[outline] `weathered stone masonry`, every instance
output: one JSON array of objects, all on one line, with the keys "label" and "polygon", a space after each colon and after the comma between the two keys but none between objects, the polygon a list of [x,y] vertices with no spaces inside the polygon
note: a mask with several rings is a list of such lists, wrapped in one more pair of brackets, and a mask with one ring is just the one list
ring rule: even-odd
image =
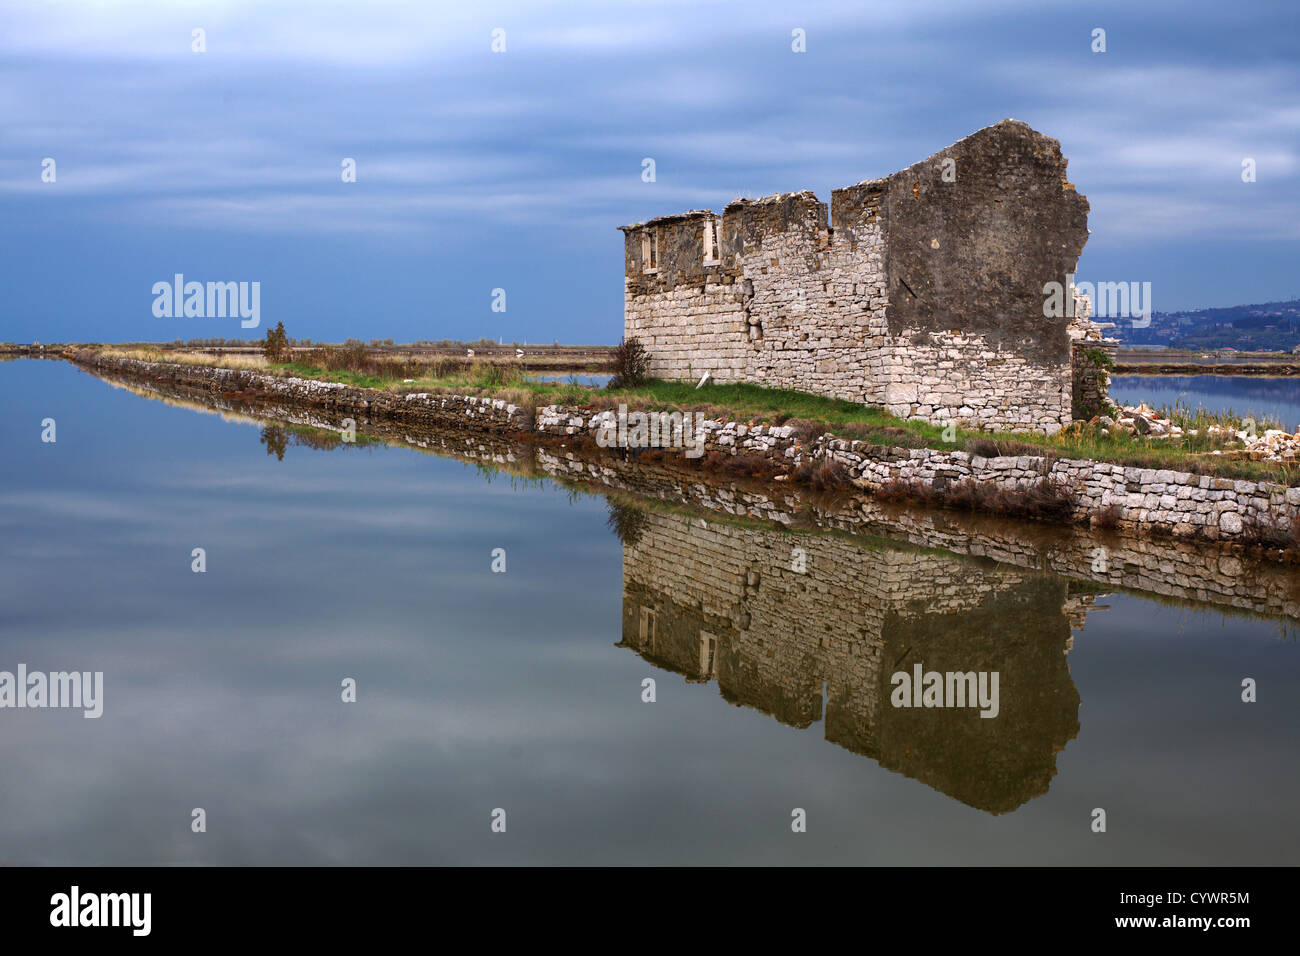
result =
[{"label": "weathered stone masonry", "polygon": [[718,382],[747,381],[879,405],[903,417],[974,428],[1055,432],[1072,421],[1072,340],[1088,319],[1044,316],[1044,284],[1055,281],[1065,288],[1087,238],[1088,202],[1069,184],[1058,142],[1019,122],[1005,119],[896,174],[833,191],[830,210],[809,191],[729,203],[721,217],[703,209],[622,227],[625,237],[625,337],[636,337],[649,348],[652,375],[673,380],[697,379],[707,372]]},{"label": "weathered stone masonry", "polygon": [[[991,813],[1004,813],[1045,792],[1055,772],[1055,757],[1078,732],[1079,695],[1070,677],[1066,656],[1071,633],[1066,582],[1030,572],[984,566],[945,555],[867,546],[836,536],[784,534],[650,511],[636,540],[624,544],[623,646],[694,681],[714,681],[727,701],[755,709],[801,729],[823,719],[826,739]],[[919,663],[938,671],[999,671],[1002,708],[997,719],[983,720],[974,709],[905,709],[890,706],[891,674]],[[792,546],[804,552],[806,573],[791,568]]]}]

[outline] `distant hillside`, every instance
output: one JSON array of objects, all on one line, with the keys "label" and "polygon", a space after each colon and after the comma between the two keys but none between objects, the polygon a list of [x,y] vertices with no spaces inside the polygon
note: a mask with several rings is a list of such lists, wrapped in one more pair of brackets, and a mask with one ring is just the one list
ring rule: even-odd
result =
[{"label": "distant hillside", "polygon": [[1171,348],[1204,350],[1229,347],[1242,351],[1290,351],[1300,344],[1300,298],[1286,301],[1179,312],[1153,312],[1147,328],[1133,328],[1128,320],[1118,320],[1116,329],[1108,333],[1125,345],[1163,345]]}]

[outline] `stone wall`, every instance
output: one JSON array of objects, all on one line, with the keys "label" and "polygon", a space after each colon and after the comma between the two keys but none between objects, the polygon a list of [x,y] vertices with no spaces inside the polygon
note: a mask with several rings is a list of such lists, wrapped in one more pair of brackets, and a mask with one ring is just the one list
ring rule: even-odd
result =
[{"label": "stone wall", "polygon": [[[1170,470],[1143,469],[1096,461],[1023,456],[982,457],[962,451],[894,448],[827,437],[802,445],[791,427],[704,420],[702,453],[757,455],[789,473],[808,461],[835,461],[843,466],[855,486],[868,489],[899,481],[933,486],[965,481],[992,484],[1008,490],[1021,490],[1046,478],[1066,485],[1078,495],[1071,517],[1082,522],[1112,507],[1121,526],[1163,531],[1182,538],[1245,540],[1253,524],[1288,531],[1300,516],[1300,490],[1275,483],[1215,478]],[[83,351],[73,358],[93,367],[220,394],[254,393],[271,399],[308,404],[330,416],[389,421],[408,428],[467,430],[499,434],[528,434],[558,440],[574,437],[593,442],[615,419],[615,412],[552,405],[532,412],[501,400],[450,394],[405,394],[207,366],[149,363]]]},{"label": "stone wall", "polygon": [[1066,180],[1059,143],[1009,119],[970,136],[907,170],[832,192],[831,213],[810,191],[730,203],[721,217],[699,210],[625,227],[625,336],[639,338],[650,351],[652,375],[675,380],[698,379],[706,371],[718,382],[747,381],[882,406],[903,417],[975,428],[1054,432],[1071,422],[1071,351],[1066,318],[1044,317],[1044,283],[1066,281],[1086,240],[1087,203]]},{"label": "stone wall", "polygon": [[1087,296],[1076,292],[1074,296],[1075,321],[1071,322],[1068,331],[1071,343],[1072,393],[1072,414],[1075,419],[1087,420],[1096,415],[1108,413],[1113,406],[1109,396],[1110,368],[1114,366],[1119,341],[1104,336],[1104,330],[1114,327],[1110,323],[1098,324],[1090,321],[1091,302]]},{"label": "stone wall", "polygon": [[451,394],[404,394],[329,382],[266,374],[257,371],[175,363],[155,363],[85,351],[72,354],[75,361],[99,369],[130,375],[165,384],[181,385],[219,395],[239,395],[246,392],[255,393],[263,400],[278,400],[311,406],[339,420],[346,415],[356,420],[381,418],[415,427],[448,428],[490,432],[529,431],[533,425],[530,412],[499,399]]},{"label": "stone wall", "polygon": [[[534,478],[541,474],[732,516],[758,519],[778,526],[833,530],[905,541],[923,548],[937,548],[1118,589],[1129,589],[1254,613],[1300,619],[1300,592],[1292,569],[1230,548],[1235,535],[1225,534],[1219,546],[1196,537],[1154,538],[1128,531],[1090,531],[1085,527],[1035,524],[939,510],[893,506],[874,501],[866,491],[821,501],[786,483],[757,482],[747,488],[704,474],[669,455],[656,460],[602,450],[587,442],[565,447],[580,430],[570,422],[588,413],[578,409],[565,419],[554,410],[538,416],[539,437],[549,437],[549,445],[527,443],[525,431],[464,428],[390,420],[381,414],[357,418],[359,433],[473,462],[486,463]],[[286,393],[270,399],[258,390],[217,390],[201,367],[169,366],[110,359],[97,368],[108,384],[192,409],[217,412],[236,421],[257,424],[288,422],[337,431],[341,428],[340,415]],[[740,442],[752,454],[783,455],[792,448],[802,454],[790,438],[767,428],[741,434],[723,428],[715,448],[731,450]],[[467,415],[479,415],[482,404],[462,403]],[[188,368],[193,374],[163,374]]]},{"label": "stone wall", "polygon": [[[1045,479],[1063,484],[1078,494],[1072,517],[1082,521],[1113,507],[1118,524],[1159,530],[1177,536],[1215,540],[1239,538],[1253,523],[1286,531],[1300,515],[1300,490],[1275,483],[1216,478],[1172,470],[1139,468],[1095,461],[1035,456],[982,457],[963,451],[895,448],[825,437],[804,448],[788,426],[771,426],[704,420],[703,452],[760,455],[791,469],[809,460],[839,462],[857,487],[875,489],[892,482],[913,482],[930,487],[968,481],[1020,491]],[[539,410],[535,426],[540,433],[594,436],[614,420],[614,413],[550,407]]]},{"label": "stone wall", "polygon": [[[749,356],[745,290],[732,253],[723,253],[723,245],[730,247],[734,242],[717,231],[725,226],[720,218],[704,210],[656,220],[654,231],[625,237],[627,320],[650,353],[650,374],[661,379],[698,378],[707,372],[719,381],[735,381],[745,377]],[[706,259],[701,251],[708,242],[714,255]],[[647,244],[652,237],[657,245],[652,251]]]},{"label": "stone wall", "polygon": [[1073,514],[1081,521],[1113,507],[1118,522],[1159,530],[1178,536],[1218,539],[1238,537],[1254,522],[1287,532],[1300,513],[1300,490],[1275,483],[1215,478],[1170,470],[1140,468],[1087,460],[1058,459],[1030,456],[984,458],[961,451],[909,450],[906,459],[852,446],[859,443],[832,440],[826,444],[826,455],[849,468],[857,485],[873,488],[890,481],[915,481],[930,486],[964,481],[991,483],[1008,490],[1023,489],[1046,478],[1070,488],[1078,495]]}]

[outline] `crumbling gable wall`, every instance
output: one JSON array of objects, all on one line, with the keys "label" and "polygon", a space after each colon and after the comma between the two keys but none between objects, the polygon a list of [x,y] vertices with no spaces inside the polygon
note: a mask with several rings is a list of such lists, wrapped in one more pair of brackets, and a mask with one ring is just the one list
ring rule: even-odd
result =
[{"label": "crumbling gable wall", "polygon": [[[640,338],[650,352],[652,374],[669,379],[696,379],[707,371],[718,381],[748,381],[884,406],[896,414],[940,424],[1054,432],[1071,421],[1071,346],[1066,319],[1043,316],[1044,283],[1065,283],[1087,239],[1087,201],[1069,185],[1058,143],[1013,120],[979,131],[907,170],[832,192],[831,212],[810,191],[732,202],[720,218],[704,210],[625,227],[625,336]],[[647,266],[651,241],[655,264]]]},{"label": "crumbling gable wall", "polygon": [[650,372],[656,377],[672,380],[698,378],[708,371],[718,381],[744,380],[748,361],[744,297],[734,256],[724,248],[732,242],[729,236],[712,261],[704,259],[705,231],[712,226],[717,231],[724,232],[721,218],[707,211],[693,211],[679,216],[663,217],[635,227],[625,227],[625,336],[639,338],[650,354]]},{"label": "crumbling gable wall", "polygon": [[928,420],[976,421],[986,427],[1053,431],[1071,421],[1071,353],[1067,318],[1044,316],[1044,285],[1049,282],[1066,283],[1087,239],[1087,201],[1068,183],[1059,144],[1022,123],[1006,121],[975,133],[922,162],[888,177],[883,211],[887,223],[888,327],[898,346],[886,404],[897,413],[907,407]]}]

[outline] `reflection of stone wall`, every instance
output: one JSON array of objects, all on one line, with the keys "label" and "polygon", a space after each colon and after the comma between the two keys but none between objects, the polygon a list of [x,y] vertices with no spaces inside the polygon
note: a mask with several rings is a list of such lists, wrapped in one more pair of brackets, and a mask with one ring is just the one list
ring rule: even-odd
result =
[{"label": "reflection of stone wall", "polygon": [[916,614],[892,614],[886,621],[889,661],[880,676],[880,697],[887,705],[890,674],[919,662],[932,671],[999,671],[1001,712],[996,718],[982,719],[975,710],[932,710],[883,707],[877,752],[869,753],[887,767],[902,772],[968,804],[996,813],[1012,810],[1030,798],[1046,792],[1056,771],[1055,754],[1077,735],[1079,695],[1069,675],[1064,654],[1070,644],[1070,621],[1065,612],[1066,586],[1060,579],[1016,575],[1006,589],[992,592],[978,607],[955,615],[928,608]]},{"label": "reflection of stone wall", "polygon": [[604,457],[589,461],[572,452],[553,453],[539,447],[535,457],[540,470],[558,477],[685,505],[726,516],[744,516],[791,527],[884,536],[923,548],[940,548],[957,554],[983,557],[1015,567],[1049,571],[1069,579],[1271,616],[1300,619],[1300,579],[1290,565],[1257,560],[1210,542],[1154,538],[971,515],[955,511],[889,506],[864,497],[844,496],[835,501],[806,499],[804,491],[788,486],[775,492],[703,480],[706,476],[643,460]]},{"label": "reflection of stone wall", "polygon": [[[638,538],[624,546],[623,644],[657,665],[700,681],[716,680],[723,697],[801,728],[825,718],[827,739],[922,781],[971,805],[997,813],[1012,809],[1045,791],[1055,770],[1055,755],[1077,732],[1078,697],[1064,657],[1069,635],[1065,582],[1031,573],[996,569],[946,556],[909,550],[869,549],[844,537],[782,534],[650,512]],[[998,670],[1001,676],[999,717],[980,719],[977,709],[895,709],[889,704],[890,675],[919,661],[928,670]],[[794,571],[795,547],[803,550],[807,572]]]}]

